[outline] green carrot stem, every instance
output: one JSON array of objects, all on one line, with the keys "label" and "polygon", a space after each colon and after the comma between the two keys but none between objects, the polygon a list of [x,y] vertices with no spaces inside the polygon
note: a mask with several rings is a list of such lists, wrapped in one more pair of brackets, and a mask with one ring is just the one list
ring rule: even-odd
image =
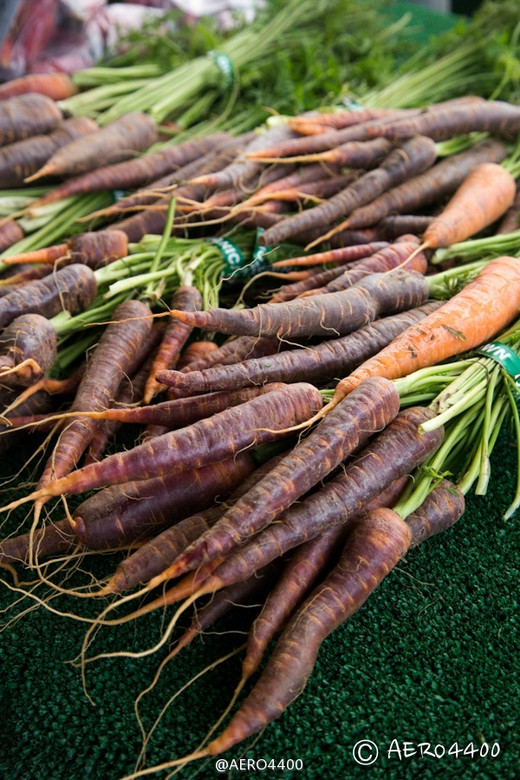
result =
[{"label": "green carrot stem", "polygon": [[475,490],[475,494],[480,495],[486,494],[491,472],[490,459],[490,451],[489,447],[491,434],[496,424],[494,417],[493,411],[496,406],[494,402],[497,383],[501,378],[502,369],[498,364],[489,376],[484,407],[484,417],[480,442],[480,465],[479,474]]},{"label": "green carrot stem", "polygon": [[[175,214],[176,202],[175,198],[172,198],[169,203],[165,225],[163,233],[155,254],[150,264],[149,271],[151,275],[155,274],[160,265],[166,250],[171,233]],[[144,292],[144,297],[154,297],[154,286],[152,282],[152,276],[150,276],[150,281]]]},{"label": "green carrot stem", "polygon": [[451,245],[450,247],[436,250],[431,260],[432,264],[436,265],[447,259],[456,258],[464,259],[468,260],[476,257],[480,257],[484,254],[496,255],[507,254],[520,254],[520,229],[507,233],[494,235],[476,239],[469,240]]},{"label": "green carrot stem", "polygon": [[511,517],[520,505],[520,418],[517,401],[518,401],[518,389],[511,377],[504,373],[505,385],[508,401],[508,405],[510,409],[516,438],[517,463],[516,488],[515,494],[512,502],[504,514],[504,519],[507,520]]},{"label": "green carrot stem", "polygon": [[[481,424],[485,413],[482,410],[480,419],[475,427],[478,432],[478,436],[473,436],[473,449],[467,463],[457,481],[458,486],[464,494],[467,494],[476,480],[478,480],[481,468],[481,448],[482,444],[481,435]],[[496,400],[493,417],[495,422],[487,448],[489,453],[491,453],[508,410],[508,401],[502,397]]]}]

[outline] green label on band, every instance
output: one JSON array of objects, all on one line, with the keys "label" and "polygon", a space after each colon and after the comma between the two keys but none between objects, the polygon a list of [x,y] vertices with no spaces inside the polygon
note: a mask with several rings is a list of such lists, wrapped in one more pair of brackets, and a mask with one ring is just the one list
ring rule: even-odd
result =
[{"label": "green label on band", "polygon": [[229,87],[233,84],[234,78],[234,72],[232,62],[228,55],[224,53],[215,51],[208,52],[208,54],[213,60],[220,71],[223,74],[226,86]]},{"label": "green label on band", "polygon": [[226,275],[228,273],[233,273],[244,266],[245,262],[244,256],[238,246],[229,239],[216,237],[210,239],[210,243],[211,243],[218,247],[223,256],[225,261],[225,265],[222,271],[222,275]]},{"label": "green label on band", "polygon": [[241,251],[231,240],[224,238],[213,238],[209,240],[220,249],[225,261],[225,264],[221,272],[221,277],[225,278],[231,276],[235,279],[249,279],[261,272],[271,268],[270,263],[264,260],[265,255],[272,247],[258,245],[258,237],[263,232],[263,228],[258,228],[256,234],[255,245],[251,255],[251,259],[247,260],[244,256]]},{"label": "green label on band", "polygon": [[507,345],[499,341],[495,341],[487,344],[476,350],[477,353],[493,359],[502,366],[508,375],[512,377],[518,389],[520,390],[520,357]]}]

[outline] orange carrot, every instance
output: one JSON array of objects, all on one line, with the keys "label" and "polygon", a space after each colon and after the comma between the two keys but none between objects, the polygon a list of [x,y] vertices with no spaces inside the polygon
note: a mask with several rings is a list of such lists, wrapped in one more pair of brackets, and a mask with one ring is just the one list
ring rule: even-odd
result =
[{"label": "orange carrot", "polygon": [[29,182],[47,176],[60,176],[75,175],[127,159],[137,152],[147,148],[157,141],[158,137],[156,125],[148,115],[134,112],[118,119],[84,138],[75,140],[58,150],[47,162],[44,166],[25,180]]},{"label": "orange carrot", "polygon": [[9,98],[28,93],[36,93],[44,95],[55,101],[63,100],[77,93],[78,89],[69,74],[58,72],[51,73],[36,73],[28,74],[12,80],[0,85],[0,100],[4,100]]},{"label": "orange carrot", "polygon": [[442,211],[425,231],[423,237],[423,248],[433,248],[446,247],[476,234],[502,216],[513,203],[516,192],[516,182],[508,171],[499,164],[488,162],[480,165],[469,174]]},{"label": "orange carrot", "polygon": [[357,386],[370,376],[383,376],[391,379],[406,376],[421,368],[436,364],[450,357],[471,349],[492,338],[518,316],[520,308],[520,264],[517,258],[504,256],[490,261],[475,279],[420,323],[407,329],[376,356],[362,364],[336,386],[333,398],[321,411],[326,414]]}]

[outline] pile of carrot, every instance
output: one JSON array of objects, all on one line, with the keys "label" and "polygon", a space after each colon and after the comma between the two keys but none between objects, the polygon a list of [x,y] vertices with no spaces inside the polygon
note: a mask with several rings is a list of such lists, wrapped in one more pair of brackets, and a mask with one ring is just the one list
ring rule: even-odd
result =
[{"label": "pile of carrot", "polygon": [[[166,649],[161,669],[236,602],[261,600],[262,609],[252,621],[234,702],[277,640],[256,683],[220,735],[194,753],[153,768],[157,771],[223,751],[255,734],[284,711],[305,686],[323,640],[361,607],[369,595],[415,545],[454,524],[463,514],[465,497],[476,479],[481,493],[489,479],[489,457],[499,429],[509,420],[520,431],[512,371],[485,363],[491,389],[482,390],[476,378],[464,403],[456,395],[459,368],[496,340],[512,361],[519,354],[520,279],[518,201],[520,108],[507,102],[468,96],[417,109],[318,112],[266,124],[253,133],[214,132],[171,144],[147,112],[130,112],[99,128],[94,121],[66,118],[58,102],[42,94],[15,94],[0,102],[0,180],[24,193],[26,184],[42,179],[46,186],[3,219],[0,228],[0,453],[17,440],[43,454],[34,489],[2,507],[3,514],[29,503],[35,509],[28,524],[0,541],[0,562],[9,577],[25,565],[52,593],[111,600],[88,631],[80,655],[84,664],[101,630],[180,602],[155,647],[117,654],[141,657]],[[124,551],[114,572],[102,583],[76,589],[60,582],[65,567],[73,566],[78,552]],[[458,264],[455,252],[437,273],[434,253],[473,239],[489,241],[470,263]],[[53,233],[28,228],[47,214],[77,214],[89,223]],[[169,644],[179,618],[195,604],[193,620],[171,649]],[[512,237],[506,253],[493,248],[494,235]],[[69,322],[96,325],[90,335],[77,326],[64,341]],[[115,618],[113,613],[136,598],[141,606]],[[470,449],[479,471],[459,464]],[[125,196],[109,204],[108,195],[120,189]],[[116,435],[118,427],[132,424],[134,432]],[[79,494],[82,500],[69,510],[68,499]]]}]

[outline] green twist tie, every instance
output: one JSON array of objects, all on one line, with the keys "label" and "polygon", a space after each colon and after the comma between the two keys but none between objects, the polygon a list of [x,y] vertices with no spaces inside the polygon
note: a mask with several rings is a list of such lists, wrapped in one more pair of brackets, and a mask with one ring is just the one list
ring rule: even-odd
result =
[{"label": "green twist tie", "polygon": [[518,390],[520,390],[520,357],[507,345],[499,341],[495,341],[487,344],[479,348],[476,353],[491,358],[501,365],[506,372],[513,380]]},{"label": "green twist tie", "polygon": [[215,64],[224,77],[225,86],[230,88],[234,81],[234,71],[232,62],[228,55],[222,52],[210,51],[207,55],[212,58]]}]

